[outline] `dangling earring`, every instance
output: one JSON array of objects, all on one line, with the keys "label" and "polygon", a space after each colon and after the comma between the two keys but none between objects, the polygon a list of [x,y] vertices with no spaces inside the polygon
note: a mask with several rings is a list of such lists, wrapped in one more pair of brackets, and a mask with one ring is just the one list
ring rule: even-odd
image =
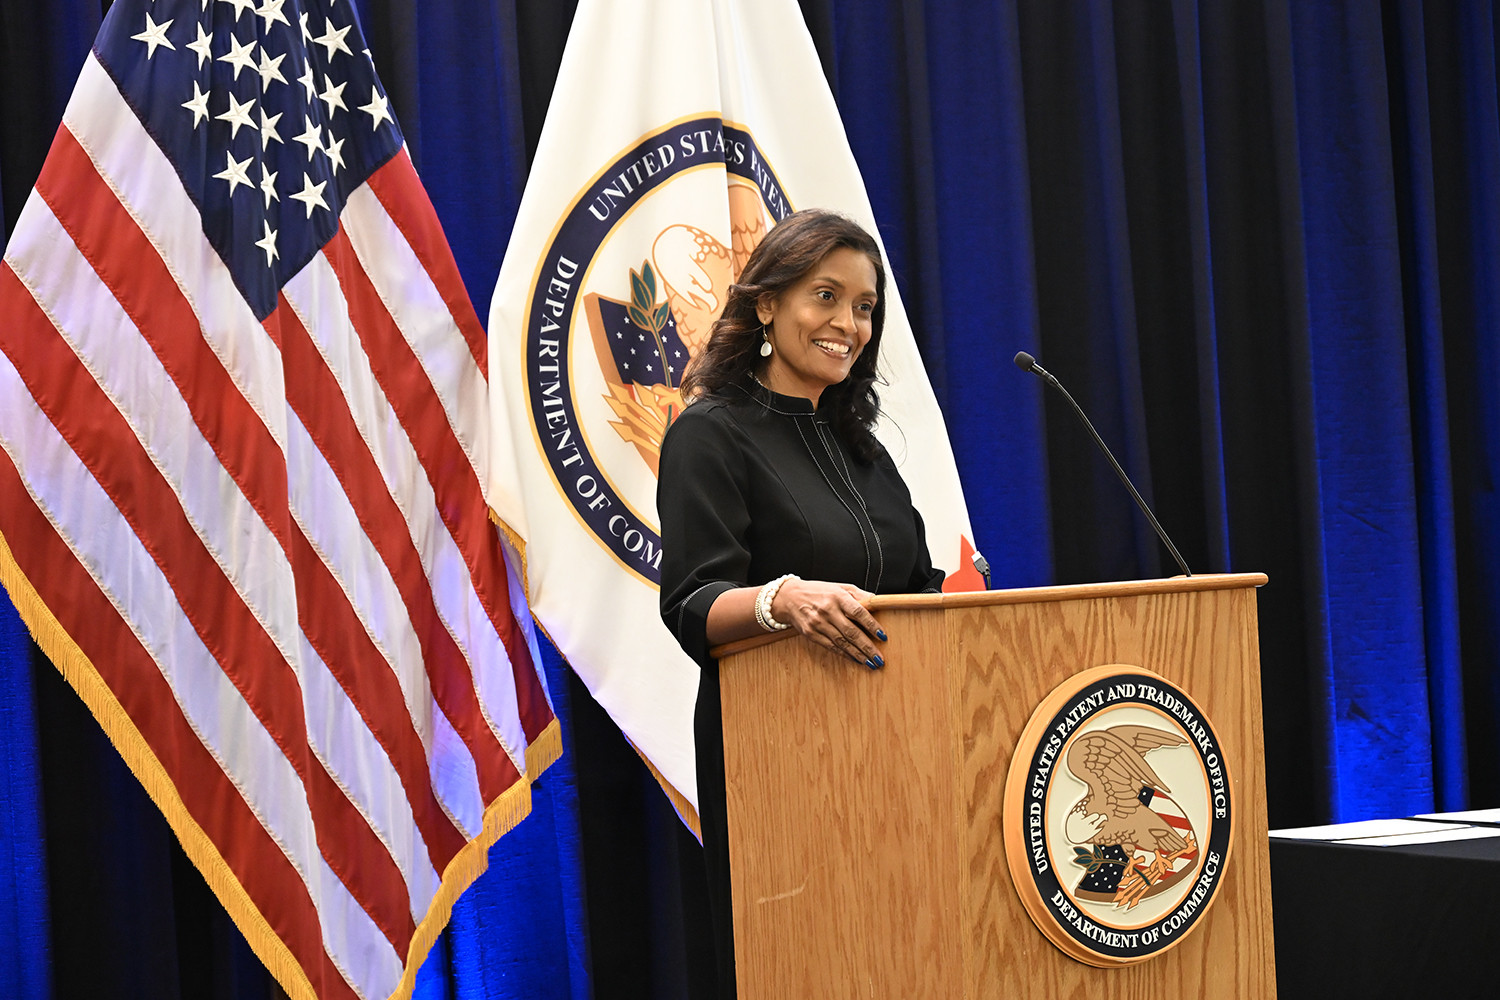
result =
[{"label": "dangling earring", "polygon": [[768,333],[765,325],[763,323],[762,328],[763,342],[759,349],[760,356],[764,358],[769,357],[773,352],[773,347],[769,339]]}]

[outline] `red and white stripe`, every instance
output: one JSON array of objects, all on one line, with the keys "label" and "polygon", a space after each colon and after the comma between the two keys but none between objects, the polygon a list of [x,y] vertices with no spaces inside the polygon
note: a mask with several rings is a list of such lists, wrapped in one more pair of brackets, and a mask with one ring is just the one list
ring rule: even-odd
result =
[{"label": "red and white stripe", "polygon": [[[1191,823],[1182,807],[1168,795],[1158,790],[1155,790],[1149,807],[1161,817],[1168,825],[1185,838],[1196,837]],[[1195,860],[1199,854],[1196,846],[1179,856],[1185,863]]]},{"label": "red and white stripe", "polygon": [[521,600],[485,502],[489,425],[484,340],[426,196],[403,152],[349,200],[337,235],[285,289],[276,312],[259,322],[203,234],[175,171],[91,56],[0,273],[0,529],[21,574],[89,662],[165,773],[176,795],[320,997],[386,997],[400,984],[415,928],[427,917],[451,861],[484,827],[486,809],[524,782],[528,747],[553,724]]}]

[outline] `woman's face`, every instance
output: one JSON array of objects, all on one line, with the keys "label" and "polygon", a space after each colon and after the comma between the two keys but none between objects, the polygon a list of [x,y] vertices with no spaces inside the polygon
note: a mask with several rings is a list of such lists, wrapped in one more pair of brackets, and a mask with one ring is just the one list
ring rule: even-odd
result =
[{"label": "woman's face", "polygon": [[816,405],[823,390],[844,380],[873,334],[873,315],[877,300],[875,264],[861,251],[845,247],[833,250],[799,280],[777,296],[764,295],[757,305],[758,318],[765,325],[773,350],[761,381],[778,393],[807,397]]}]

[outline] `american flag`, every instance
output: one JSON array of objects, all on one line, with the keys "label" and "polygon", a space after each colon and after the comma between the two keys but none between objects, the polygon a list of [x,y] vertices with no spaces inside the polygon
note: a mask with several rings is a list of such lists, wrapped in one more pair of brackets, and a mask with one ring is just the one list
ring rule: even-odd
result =
[{"label": "american flag", "polygon": [[486,341],[345,0],[116,0],[108,15],[0,268],[0,577],[37,638],[92,709],[266,964],[293,998],[402,996],[458,894],[484,867],[487,847],[529,810],[529,782],[560,750],[521,589],[486,504],[489,422]]}]

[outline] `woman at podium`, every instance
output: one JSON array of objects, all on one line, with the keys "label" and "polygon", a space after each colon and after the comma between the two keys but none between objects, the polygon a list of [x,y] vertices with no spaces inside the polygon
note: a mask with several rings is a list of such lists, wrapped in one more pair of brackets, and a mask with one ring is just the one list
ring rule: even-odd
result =
[{"label": "woman at podium", "polygon": [[719,678],[710,647],[767,632],[789,629],[847,658],[853,668],[880,669],[885,633],[863,604],[874,593],[912,593],[939,589],[944,575],[932,567],[921,518],[895,465],[873,433],[879,405],[875,385],[885,309],[885,274],[877,243],[859,225],[835,213],[807,209],[783,219],[752,253],[704,347],[691,361],[680,388],[689,404],[670,426],[662,443],[657,501],[662,533],[661,613],[679,642],[703,670],[694,719],[700,815],[722,995],[735,994]]}]

